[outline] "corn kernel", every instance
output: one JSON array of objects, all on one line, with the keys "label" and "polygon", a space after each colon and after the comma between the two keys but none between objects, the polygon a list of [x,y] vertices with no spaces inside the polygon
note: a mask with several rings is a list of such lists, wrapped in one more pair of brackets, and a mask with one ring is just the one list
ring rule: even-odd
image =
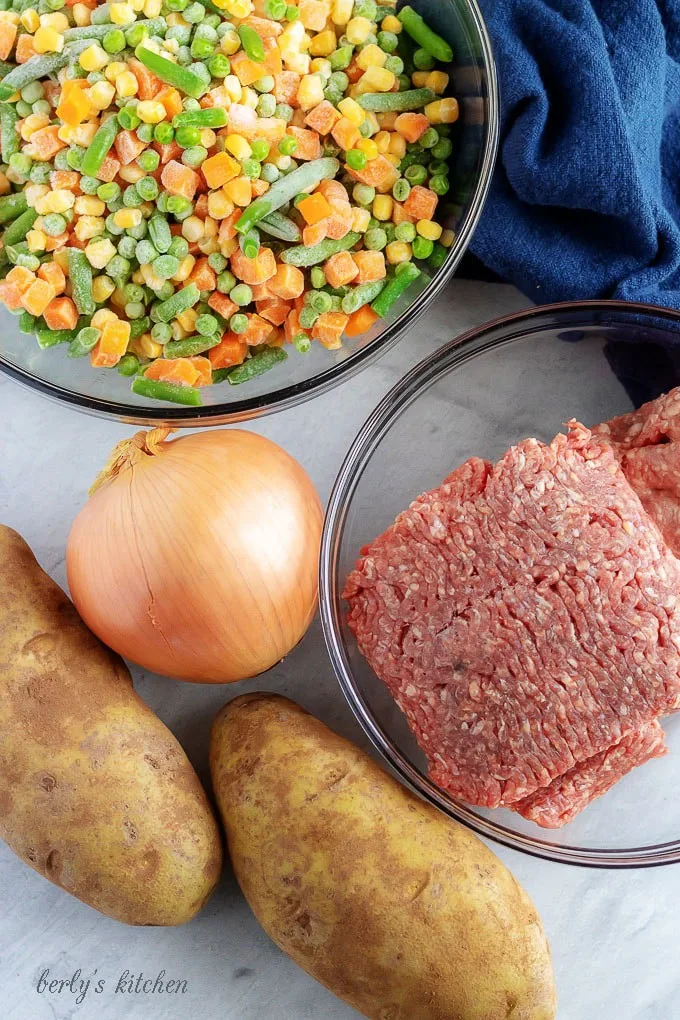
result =
[{"label": "corn kernel", "polygon": [[391,218],[393,207],[393,200],[391,196],[387,195],[378,195],[373,199],[372,209],[374,218],[383,221],[387,221]]},{"label": "corn kernel", "polygon": [[40,25],[40,19],[36,9],[29,8],[22,13],[20,17],[21,24],[25,28],[27,32],[34,33]]},{"label": "corn kernel", "polygon": [[138,90],[138,83],[136,78],[132,72],[126,70],[116,76],[114,80],[115,84],[115,90],[120,98],[130,98],[136,95]]},{"label": "corn kernel", "polygon": [[389,131],[394,130],[396,119],[398,115],[397,111],[385,111],[387,112],[378,113],[376,117],[379,127]]},{"label": "corn kernel", "polygon": [[449,229],[442,230],[442,233],[440,239],[440,243],[445,247],[451,247],[455,239],[455,235],[453,231]]},{"label": "corn kernel", "polygon": [[387,92],[391,90],[395,81],[395,75],[387,69],[375,66],[370,66],[364,73],[355,86],[359,94],[366,92]]},{"label": "corn kernel", "polygon": [[198,314],[194,307],[187,309],[176,316],[176,320],[187,333],[193,332],[195,330],[195,326]]},{"label": "corn kernel", "polygon": [[76,144],[86,148],[90,145],[99,127],[98,123],[94,121],[89,121],[76,126],[73,130],[72,137],[72,141]]},{"label": "corn kernel", "polygon": [[364,152],[368,160],[373,160],[378,156],[379,152],[377,144],[373,139],[367,138],[362,138],[356,143],[355,148]]},{"label": "corn kernel", "polygon": [[137,284],[144,285],[144,278],[140,270],[136,269],[132,274],[131,278],[132,282]]},{"label": "corn kernel", "polygon": [[182,236],[189,242],[196,242],[204,236],[204,225],[202,220],[198,217],[193,215],[186,218],[182,223]]},{"label": "corn kernel", "polygon": [[215,146],[217,138],[216,134],[211,128],[203,128],[200,133],[200,144],[205,148],[209,150]]},{"label": "corn kernel", "polygon": [[4,22],[16,25],[18,25],[20,21],[19,14],[14,11],[0,11],[0,22]]},{"label": "corn kernel", "polygon": [[114,215],[114,224],[120,228],[127,229],[138,226],[142,219],[142,214],[140,209],[134,208],[125,208],[117,211]]},{"label": "corn kernel", "polygon": [[363,233],[368,229],[371,217],[370,211],[366,208],[352,207],[352,225],[351,230],[356,232]]},{"label": "corn kernel", "polygon": [[385,251],[386,258],[389,263],[394,265],[411,260],[412,254],[411,245],[405,242],[394,241],[387,245]]},{"label": "corn kernel", "polygon": [[32,229],[27,232],[26,237],[26,241],[30,252],[40,252],[44,251],[47,240],[46,234],[41,230]]},{"label": "corn kernel", "polygon": [[76,27],[87,27],[91,22],[91,10],[85,3],[77,3],[71,8],[73,15]]},{"label": "corn kernel", "polygon": [[309,73],[311,63],[311,59],[307,53],[296,53],[288,52],[284,55],[282,51],[282,58],[285,65],[286,69],[301,75],[305,75]]},{"label": "corn kernel", "polygon": [[313,73],[320,74],[324,80],[328,80],[328,79],[332,73],[332,67],[330,63],[326,58],[320,57],[316,57],[310,61],[310,72]]},{"label": "corn kernel", "polygon": [[238,103],[240,100],[242,93],[242,88],[236,75],[230,74],[224,78],[224,87],[231,101]]},{"label": "corn kernel", "polygon": [[169,27],[182,27],[188,24],[179,12],[171,12],[166,15],[166,22]]},{"label": "corn kernel", "polygon": [[130,164],[120,167],[119,175],[126,183],[135,184],[145,176],[146,176],[145,172],[136,164]]},{"label": "corn kernel", "polygon": [[155,292],[162,288],[164,281],[155,273],[150,265],[144,263],[140,268],[144,278],[145,285]]},{"label": "corn kernel", "polygon": [[91,105],[95,110],[100,111],[107,109],[114,99],[116,92],[115,87],[109,81],[99,81],[87,91],[87,97]]},{"label": "corn kernel", "polygon": [[158,17],[160,14],[162,5],[161,0],[145,0],[143,10],[145,17],[150,19]]},{"label": "corn kernel", "polygon": [[252,153],[251,147],[245,138],[237,134],[228,134],[225,140],[225,149],[241,161],[251,157]]},{"label": "corn kernel", "polygon": [[414,71],[411,77],[413,88],[420,88],[424,87],[430,72],[426,71]]},{"label": "corn kernel", "polygon": [[68,253],[64,248],[53,252],[51,256],[53,261],[58,265],[66,272],[68,269]]},{"label": "corn kernel", "polygon": [[52,28],[57,32],[62,33],[70,27],[68,19],[62,12],[53,12],[40,15],[39,20],[41,26]]},{"label": "corn kernel", "polygon": [[[107,323],[114,323],[118,321],[118,317],[111,309],[99,309],[93,314],[91,321],[91,326],[102,330]],[[114,293],[112,289],[111,294]]]},{"label": "corn kernel", "polygon": [[92,267],[99,269],[105,268],[108,263],[116,254],[116,249],[110,239],[107,238],[100,241],[89,243],[85,249],[85,254]]},{"label": "corn kernel", "polygon": [[335,32],[331,29],[325,29],[314,36],[311,41],[309,47],[309,54],[316,57],[326,57],[336,49],[337,43]]},{"label": "corn kernel", "polygon": [[223,190],[211,191],[208,196],[208,211],[210,216],[217,220],[225,218],[233,212],[234,206]]},{"label": "corn kernel", "polygon": [[110,303],[114,305],[119,308],[124,308],[126,301],[126,297],[125,293],[123,289],[118,286],[114,291],[110,298]]},{"label": "corn kernel", "polygon": [[239,243],[236,237],[220,242],[219,246],[219,250],[225,258],[229,258],[239,247]]},{"label": "corn kernel", "polygon": [[321,103],[324,99],[323,82],[319,75],[305,75],[302,79],[298,88],[297,97],[298,103],[302,110],[306,111],[311,109]]},{"label": "corn kernel", "polygon": [[142,122],[150,124],[156,124],[165,119],[166,115],[165,107],[160,101],[150,100],[144,100],[137,103],[136,111]]},{"label": "corn kernel", "polygon": [[388,15],[381,21],[381,29],[386,32],[390,32],[397,35],[401,33],[403,27],[401,22],[395,15]]},{"label": "corn kernel", "polygon": [[180,266],[177,272],[171,279],[175,282],[184,282],[191,273],[194,267],[196,260],[194,256],[190,254],[187,254],[180,264]]},{"label": "corn kernel", "polygon": [[128,0],[133,9],[137,13],[141,13],[144,8],[144,4],[145,0]]},{"label": "corn kernel", "polygon": [[259,97],[255,90],[249,87],[243,87],[242,91],[241,100],[240,99],[241,104],[248,106],[252,109],[256,109]]},{"label": "corn kernel", "polygon": [[354,99],[348,97],[343,99],[339,102],[337,107],[341,114],[349,120],[357,127],[361,125],[365,119],[366,113],[363,109]]},{"label": "corn kernel", "polygon": [[52,28],[40,26],[37,30],[33,38],[35,51],[40,54],[48,53],[61,52],[64,46],[64,36]]},{"label": "corn kernel", "polygon": [[239,18],[246,18],[253,10],[253,4],[248,0],[226,0],[225,8],[232,17]]},{"label": "corn kernel", "polygon": [[365,42],[368,36],[372,33],[373,27],[373,23],[367,18],[359,16],[351,18],[347,25],[345,33],[348,41],[353,45],[358,45]]},{"label": "corn kernel", "polygon": [[162,48],[166,51],[176,56],[179,51],[179,43],[177,39],[169,39],[167,38],[162,41]]},{"label": "corn kernel", "polygon": [[77,196],[74,206],[74,211],[79,215],[102,216],[106,210],[106,206],[104,202],[96,196],[88,195]]},{"label": "corn kernel", "polygon": [[390,139],[390,132],[382,130],[375,135],[374,140],[379,153],[384,153],[389,151]]},{"label": "corn kernel", "polygon": [[218,229],[216,221],[209,214],[203,222],[203,234],[204,238],[209,238],[217,235]]},{"label": "corn kernel", "polygon": [[406,153],[406,141],[404,137],[397,132],[390,133],[388,152],[402,159]]},{"label": "corn kernel", "polygon": [[434,221],[423,219],[416,222],[416,230],[419,235],[428,240],[435,241],[439,239],[443,230],[442,226]]},{"label": "corn kernel", "polygon": [[78,62],[83,69],[89,72],[95,71],[99,71],[107,65],[109,59],[108,55],[100,45],[94,43],[82,52],[78,58]]},{"label": "corn kernel", "polygon": [[237,52],[240,47],[240,40],[238,34],[234,31],[227,31],[220,41],[220,48],[223,53],[228,56]]},{"label": "corn kernel", "polygon": [[351,17],[354,4],[354,0],[333,0],[333,4],[331,10],[331,19],[334,24],[340,27],[344,27],[349,21]]},{"label": "corn kernel", "polygon": [[152,359],[160,357],[163,352],[163,346],[152,339],[150,334],[143,334],[139,338],[139,347],[145,357]]},{"label": "corn kernel", "polygon": [[30,183],[25,186],[24,191],[27,203],[29,207],[35,207],[38,200],[50,192],[50,188],[46,185]]},{"label": "corn kernel", "polygon": [[[75,195],[67,189],[56,189],[48,193],[47,200],[49,204],[48,212],[59,213],[63,213],[72,208],[75,202]],[[36,211],[40,211],[36,205]]]},{"label": "corn kernel", "polygon": [[403,157],[401,157],[390,152],[384,154],[384,158],[390,162],[393,166],[398,167]]},{"label": "corn kernel", "polygon": [[220,250],[220,246],[217,237],[207,237],[198,242],[198,247],[201,252],[206,255],[209,255]]},{"label": "corn kernel", "polygon": [[126,71],[127,71],[127,65],[120,61],[112,61],[106,68],[104,72],[105,77],[108,81],[115,82],[118,76]]},{"label": "corn kernel", "polygon": [[82,241],[86,241],[103,233],[105,229],[105,220],[99,217],[83,216],[78,219],[74,231],[75,235]]},{"label": "corn kernel", "polygon": [[449,98],[437,100],[429,104],[424,108],[424,112],[431,124],[440,124],[453,123],[458,119],[459,113],[458,101],[452,97]]},{"label": "corn kernel", "polygon": [[31,135],[35,132],[48,125],[51,119],[45,114],[29,114],[22,123],[20,132],[22,139],[26,140],[30,139]]},{"label": "corn kernel", "polygon": [[93,281],[92,290],[93,297],[96,303],[101,303],[107,300],[115,289],[115,285],[111,279],[105,275],[97,276]]},{"label": "corn kernel", "polygon": [[369,130],[368,137],[371,137],[379,132],[380,128],[380,125],[377,119],[375,112],[371,111],[366,111],[364,126],[367,126]]},{"label": "corn kernel", "polygon": [[372,66],[383,67],[387,58],[387,53],[374,43],[371,43],[362,48],[357,57],[356,62],[358,66],[365,70]]},{"label": "corn kernel", "polygon": [[250,180],[246,177],[241,176],[233,179],[223,186],[227,196],[234,204],[242,208],[248,206],[251,200],[251,189]]},{"label": "corn kernel", "polygon": [[441,71],[429,71],[425,80],[425,86],[435,92],[436,94],[441,95],[445,92],[449,82],[449,75]]},{"label": "corn kernel", "polygon": [[133,8],[129,3],[121,2],[113,2],[109,4],[109,15],[112,23],[116,25],[125,26],[132,24],[135,20],[135,12]]}]

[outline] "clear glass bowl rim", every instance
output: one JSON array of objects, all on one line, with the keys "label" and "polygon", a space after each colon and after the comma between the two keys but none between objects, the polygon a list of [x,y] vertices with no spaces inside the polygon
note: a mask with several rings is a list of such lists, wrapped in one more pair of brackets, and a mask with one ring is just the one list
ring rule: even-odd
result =
[{"label": "clear glass bowl rim", "polygon": [[478,834],[504,846],[547,861],[584,867],[608,869],[628,869],[661,866],[680,862],[680,840],[624,849],[569,847],[515,832],[476,813],[465,805],[450,798],[408,760],[376,721],[354,679],[352,669],[345,652],[340,623],[342,609],[337,564],[347,510],[364,467],[397,416],[405,409],[444,372],[448,373],[479,354],[515,341],[545,327],[552,318],[552,326],[590,324],[593,316],[602,313],[648,316],[680,325],[680,312],[658,306],[613,300],[564,302],[538,306],[495,319],[452,339],[409,371],[385,396],[361,427],[344,460],[331,491],[324,521],[319,568],[320,614],[327,651],[340,686],[357,720],[374,747],[409,788],[422,798]]},{"label": "clear glass bowl rim", "polygon": [[464,254],[481,215],[492,178],[498,146],[500,119],[500,100],[496,68],[490,37],[477,0],[464,0],[479,37],[481,50],[480,63],[487,75],[487,122],[480,170],[464,225],[451,248],[446,261],[413,303],[374,340],[322,373],[268,394],[197,408],[182,406],[144,407],[77,393],[5,361],[0,351],[0,370],[16,381],[48,397],[94,415],[123,421],[129,424],[182,427],[195,427],[238,423],[295,406],[330,389],[367,366],[392,347],[428,308],[454,273]]}]

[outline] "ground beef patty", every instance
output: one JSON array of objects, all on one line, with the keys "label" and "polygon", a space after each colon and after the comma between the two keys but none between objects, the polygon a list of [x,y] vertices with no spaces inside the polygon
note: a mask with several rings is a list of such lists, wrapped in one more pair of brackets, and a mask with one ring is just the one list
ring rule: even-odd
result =
[{"label": "ground beef patty", "polygon": [[[680,566],[626,480],[609,443],[593,442],[589,430],[572,422],[568,436],[559,436],[548,446],[531,438],[511,448],[495,466],[474,457],[451,474],[440,487],[419,497],[386,532],[367,547],[345,586],[350,624],[364,656],[395,697],[427,757],[433,780],[459,798],[483,807],[520,806],[542,825],[571,815],[565,798],[579,809],[638,763],[635,746],[654,752],[648,730],[657,717],[675,709],[680,699]],[[556,793],[555,812],[529,805],[528,798],[560,777],[566,778]],[[620,744],[619,753],[603,754]]]}]

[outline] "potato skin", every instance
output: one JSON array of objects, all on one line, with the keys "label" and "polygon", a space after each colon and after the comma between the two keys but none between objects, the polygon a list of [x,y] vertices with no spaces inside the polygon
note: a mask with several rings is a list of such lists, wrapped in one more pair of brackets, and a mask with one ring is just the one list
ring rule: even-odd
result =
[{"label": "potato skin", "polygon": [[553,1020],[557,1012],[549,947],[534,906],[508,870],[475,836],[414,796],[358,749],[293,703],[273,694],[239,696],[218,713],[211,732],[211,772],[236,877],[256,917],[276,944],[312,976],[371,1020]]},{"label": "potato skin", "polygon": [[122,922],[137,925],[175,925],[190,920],[208,899],[221,874],[222,850],[216,821],[198,778],[177,740],[135,693],[127,667],[88,631],[64,593],[41,569],[20,535],[0,524],[0,836],[20,858],[52,882],[103,913]]}]

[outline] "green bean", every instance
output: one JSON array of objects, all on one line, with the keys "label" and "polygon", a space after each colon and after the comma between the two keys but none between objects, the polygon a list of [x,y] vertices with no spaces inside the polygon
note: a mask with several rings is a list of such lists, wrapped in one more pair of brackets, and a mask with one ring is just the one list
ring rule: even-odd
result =
[{"label": "green bean", "polygon": [[214,107],[197,110],[184,111],[174,116],[172,123],[175,128],[184,127],[211,128],[220,128],[226,126],[228,122],[228,114],[226,110],[220,107]]},{"label": "green bean", "polygon": [[333,179],[337,174],[340,167],[339,161],[332,157],[322,157],[316,160],[308,161],[275,182],[265,194],[255,199],[244,211],[234,226],[241,233],[246,233],[259,222],[286,203],[291,201],[299,193],[315,186],[323,179]]},{"label": "green bean", "polygon": [[83,155],[80,169],[81,173],[88,176],[95,177],[100,169],[105,157],[113,145],[119,129],[118,118],[114,115],[103,122],[96,132],[92,141]]},{"label": "green bean", "polygon": [[65,329],[55,330],[51,330],[45,327],[41,327],[36,330],[36,338],[41,349],[46,349],[62,343],[71,342],[75,337],[77,333],[77,328],[71,330]]},{"label": "green bean", "polygon": [[352,289],[342,300],[342,311],[350,315],[361,307],[372,302],[379,295],[386,285],[386,280],[382,279],[361,284]]},{"label": "green bean", "polygon": [[152,327],[151,319],[147,316],[144,316],[130,322],[130,339],[134,339],[150,331]]},{"label": "green bean", "polygon": [[3,241],[5,248],[14,246],[24,240],[28,232],[32,227],[38,215],[35,209],[29,208],[10,224],[5,231],[3,237]]},{"label": "green bean", "polygon": [[357,100],[362,108],[368,111],[378,112],[395,111],[407,111],[419,109],[436,100],[438,95],[428,88],[419,88],[398,92],[376,93],[366,93],[358,96]]},{"label": "green bean", "polygon": [[218,345],[221,342],[222,336],[218,333],[211,336],[206,336],[196,335],[177,340],[172,340],[167,343],[164,348],[166,358],[192,357],[203,353]]},{"label": "green bean", "polygon": [[168,322],[198,302],[200,298],[200,292],[195,284],[191,283],[178,291],[169,298],[159,304],[156,308],[156,314],[159,321]]},{"label": "green bean", "polygon": [[238,34],[242,45],[249,59],[256,63],[262,63],[265,58],[264,46],[262,40],[257,32],[251,27],[245,24],[241,24],[238,28]]},{"label": "green bean", "polygon": [[[85,39],[89,41],[103,39],[110,31],[115,30],[116,26],[109,23],[104,24],[70,28],[63,32],[63,37],[66,43]],[[136,28],[146,28],[150,35],[164,35],[167,28],[166,18],[159,18],[137,21],[133,23]]]},{"label": "green bean", "polygon": [[395,302],[404,292],[421,274],[419,269],[412,263],[404,263],[404,268],[389,281],[378,296],[372,303],[371,307],[378,316],[384,317]]},{"label": "green bean", "polygon": [[149,235],[154,246],[159,253],[167,253],[172,243],[172,236],[168,222],[163,216],[154,214],[148,222],[148,229]]},{"label": "green bean", "polygon": [[0,224],[4,224],[16,218],[26,211],[27,207],[27,201],[24,192],[17,192],[0,197]]},{"label": "green bean", "polygon": [[252,259],[256,258],[259,252],[260,242],[259,232],[256,228],[252,228],[246,233],[239,235],[239,243],[241,250],[245,256]]},{"label": "green bean", "polygon": [[74,248],[68,248],[67,253],[69,275],[72,291],[72,297],[78,311],[84,315],[93,315],[96,307],[92,292],[92,268],[85,254],[82,250]]},{"label": "green bean", "polygon": [[138,395],[152,399],[162,400],[192,406],[201,406],[202,402],[199,390],[193,387],[148,379],[142,375],[137,375],[133,381],[131,391]]},{"label": "green bean", "polygon": [[259,229],[263,232],[278,239],[290,242],[298,242],[301,238],[301,231],[297,224],[288,217],[276,211],[258,222]]},{"label": "green bean", "polygon": [[290,248],[282,252],[281,259],[285,263],[300,267],[308,267],[324,261],[336,253],[347,250],[354,246],[360,238],[360,234],[351,231],[340,239],[325,239],[315,245],[309,246],[302,245]]},{"label": "green bean", "polygon": [[89,354],[98,341],[101,335],[101,331],[95,327],[87,326],[77,332],[75,336],[69,345],[67,357],[72,358],[76,358],[83,357]]},{"label": "green bean", "polygon": [[227,378],[231,386],[247,382],[273,368],[277,364],[286,360],[288,354],[281,348],[263,346],[258,349],[251,358],[230,370]]},{"label": "green bean", "polygon": [[0,107],[0,151],[3,163],[9,163],[10,157],[20,151],[20,147],[21,141],[19,133],[16,128],[16,123],[19,118],[14,104],[4,103]]},{"label": "green bean", "polygon": [[16,65],[0,60],[0,80],[4,78]]},{"label": "green bean", "polygon": [[397,16],[412,39],[429,54],[443,63],[450,63],[453,58],[453,51],[447,42],[430,28],[419,14],[411,7],[406,5],[398,12]]},{"label": "green bean", "polygon": [[135,48],[135,56],[160,79],[167,84],[171,85],[192,98],[199,99],[209,88],[204,79],[194,72],[160,55],[140,44]]},{"label": "green bean", "polygon": [[0,84],[0,102],[5,102],[16,92],[24,88],[27,84],[55,73],[72,61],[75,56],[91,45],[90,40],[78,40],[63,49],[61,53],[34,56],[24,63],[19,65],[7,74]]}]

